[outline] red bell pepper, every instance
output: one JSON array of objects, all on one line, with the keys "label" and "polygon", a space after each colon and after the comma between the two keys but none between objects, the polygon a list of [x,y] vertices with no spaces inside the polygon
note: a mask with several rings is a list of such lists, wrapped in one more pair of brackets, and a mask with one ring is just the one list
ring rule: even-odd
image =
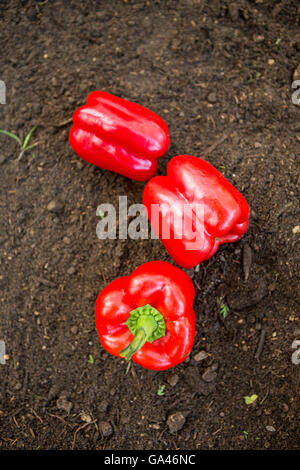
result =
[{"label": "red bell pepper", "polygon": [[[167,176],[158,176],[151,179],[145,186],[143,197],[143,202],[154,230],[175,262],[185,268],[191,268],[208,259],[215,253],[221,244],[238,240],[246,231],[248,227],[249,207],[243,196],[209,163],[197,157],[186,155],[182,155],[172,158],[167,168]],[[157,207],[157,215],[153,215],[153,207]],[[186,211],[187,207],[191,211]]]},{"label": "red bell pepper", "polygon": [[146,368],[154,370],[162,370],[167,369],[185,360],[192,349],[195,331],[195,314],[193,310],[194,290],[193,284],[188,275],[178,268],[166,262],[158,261],[151,261],[140,266],[132,272],[129,276],[117,278],[104,288],[97,298],[95,310],[96,326],[102,346],[110,353],[116,356],[131,359]]},{"label": "red bell pepper", "polygon": [[148,179],[155,174],[157,167],[157,159],[165,154],[169,146],[169,134],[167,125],[158,115],[140,105],[101,91],[94,91],[87,97],[87,103],[76,110],[73,116],[73,126],[70,132],[69,141],[74,151],[83,159],[99,167],[110,170],[136,180],[142,181]]}]

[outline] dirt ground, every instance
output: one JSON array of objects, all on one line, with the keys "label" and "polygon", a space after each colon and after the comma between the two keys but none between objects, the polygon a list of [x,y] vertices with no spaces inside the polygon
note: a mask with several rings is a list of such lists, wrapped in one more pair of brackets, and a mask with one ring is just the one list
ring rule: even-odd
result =
[{"label": "dirt ground", "polygon": [[[151,1],[65,1],[1,0],[0,7],[1,80],[6,83],[6,105],[0,105],[0,127],[24,137],[33,126],[39,125],[30,142],[38,144],[18,161],[19,150],[15,140],[0,134],[0,248],[0,338],[6,345],[5,364],[0,364],[0,449],[300,449],[300,365],[292,364],[292,342],[300,338],[299,309],[299,186],[300,108],[291,102],[293,74],[300,62],[300,13],[298,1],[161,0]],[[111,356],[101,348],[94,323],[94,304],[99,291],[117,276],[129,274],[135,267],[150,260],[171,260],[159,240],[99,240],[96,235],[96,206],[107,201],[118,205],[118,196],[127,195],[129,204],[141,202],[144,185],[95,167],[77,158],[67,142],[72,113],[97,88],[142,104],[162,116],[170,127],[171,145],[166,156],[160,160],[158,174],[164,174],[169,158],[182,153],[204,157],[244,194],[251,207],[250,229],[238,243],[223,245],[214,257],[191,272],[196,290],[197,333],[191,356],[182,364],[166,372],[153,373],[133,364],[128,371],[126,362]],[[172,434],[168,418],[176,412],[180,429]],[[244,397],[256,394],[256,402],[246,405]],[[228,316],[222,317],[220,303],[228,305]],[[199,361],[199,351],[208,353]]]}]

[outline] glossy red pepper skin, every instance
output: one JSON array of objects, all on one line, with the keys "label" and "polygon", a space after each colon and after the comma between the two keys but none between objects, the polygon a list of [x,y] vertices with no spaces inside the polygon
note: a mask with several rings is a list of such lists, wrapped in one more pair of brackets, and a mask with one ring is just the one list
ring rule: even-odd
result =
[{"label": "glossy red pepper skin", "polygon": [[132,179],[142,181],[147,180],[155,174],[157,167],[157,159],[165,154],[169,146],[169,132],[166,123],[155,113],[140,105],[101,91],[94,91],[87,97],[87,103],[76,110],[73,116],[73,125],[70,132],[69,141],[74,151],[83,159],[99,167],[116,172]]},{"label": "glossy red pepper skin", "polygon": [[102,346],[111,354],[120,357],[120,352],[133,340],[133,335],[125,324],[131,311],[139,307],[149,304],[157,309],[165,319],[166,335],[152,342],[146,342],[143,347],[132,356],[133,361],[148,369],[157,370],[168,369],[185,360],[192,349],[195,331],[195,314],[193,309],[194,291],[193,283],[186,273],[170,264],[162,261],[151,261],[140,266],[128,276],[118,278],[105,287],[99,295],[96,302],[95,313],[96,326]]},{"label": "glossy red pepper skin", "polygon": [[[236,188],[209,163],[197,157],[186,155],[180,155],[171,159],[167,168],[167,176],[158,176],[151,179],[145,186],[143,197],[143,202],[154,230],[175,262],[185,268],[191,268],[208,259],[215,253],[220,245],[226,242],[233,242],[239,239],[247,230],[249,221],[249,207],[246,201]],[[191,225],[191,230],[186,230],[181,239],[176,239],[175,235],[177,229],[176,224],[182,221],[184,204],[198,204],[202,209],[202,243],[198,249],[188,249],[189,243],[195,239],[195,221]],[[162,239],[162,219],[170,230],[170,239]],[[159,220],[151,216],[151,204],[159,204]],[[172,218],[172,211],[175,206],[179,215],[179,219]],[[165,203],[165,209],[161,209],[161,203]]]}]

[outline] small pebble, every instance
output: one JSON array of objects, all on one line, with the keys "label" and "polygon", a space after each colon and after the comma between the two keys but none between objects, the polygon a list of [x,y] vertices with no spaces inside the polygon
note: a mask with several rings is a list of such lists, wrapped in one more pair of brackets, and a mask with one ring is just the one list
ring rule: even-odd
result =
[{"label": "small pebble", "polygon": [[82,170],[84,167],[84,163],[82,161],[78,161],[77,160],[76,165],[78,169],[78,170]]},{"label": "small pebble", "polygon": [[239,16],[239,5],[235,3],[230,3],[228,7],[228,12],[231,20],[235,22],[238,20]]},{"label": "small pebble", "polygon": [[209,355],[206,351],[202,350],[203,351],[200,351],[193,357],[196,362],[199,362],[206,359],[206,358],[210,356]]},{"label": "small pebble", "polygon": [[265,40],[263,39],[265,39],[263,35],[258,35],[254,34],[253,36],[253,40],[256,42],[261,42]]},{"label": "small pebble", "polygon": [[56,403],[58,409],[60,409],[65,411],[69,414],[73,406],[73,405],[69,400],[68,402],[66,392],[62,392],[61,396],[58,399]]},{"label": "small pebble", "polygon": [[59,200],[53,200],[48,204],[47,209],[48,211],[53,212],[61,212],[63,210],[64,206]]},{"label": "small pebble", "polygon": [[213,382],[217,377],[217,373],[211,368],[209,368],[203,373],[202,378],[206,383]]},{"label": "small pebble", "polygon": [[83,413],[81,415],[81,420],[87,423],[91,423],[92,419],[91,416],[87,415],[89,414]]},{"label": "small pebble", "polygon": [[168,417],[167,422],[168,428],[169,426],[170,433],[174,434],[175,433],[182,429],[186,421],[186,419],[182,412],[175,412]]},{"label": "small pebble", "polygon": [[104,400],[100,402],[98,406],[98,411],[101,413],[106,413],[108,409],[109,404],[108,403],[106,400]]},{"label": "small pebble", "polygon": [[215,92],[211,92],[207,97],[207,101],[212,104],[217,102],[217,96]]},{"label": "small pebble", "polygon": [[16,382],[14,386],[14,390],[18,391],[19,390],[22,388],[22,384],[20,382]]},{"label": "small pebble", "polygon": [[295,226],[292,230],[292,233],[295,234],[299,233],[300,231],[300,225]]},{"label": "small pebble", "polygon": [[71,275],[75,274],[76,270],[74,267],[70,267],[67,271],[67,274]]},{"label": "small pebble", "polygon": [[108,438],[109,437],[113,434],[113,429],[110,423],[105,421],[101,421],[99,425],[99,428],[103,436],[104,437]]},{"label": "small pebble", "polygon": [[167,379],[166,379],[170,386],[175,387],[179,380],[179,376],[177,374],[173,374],[169,376],[168,375]]},{"label": "small pebble", "polygon": [[266,426],[266,430],[270,432],[275,432],[276,431],[274,427],[272,426]]}]

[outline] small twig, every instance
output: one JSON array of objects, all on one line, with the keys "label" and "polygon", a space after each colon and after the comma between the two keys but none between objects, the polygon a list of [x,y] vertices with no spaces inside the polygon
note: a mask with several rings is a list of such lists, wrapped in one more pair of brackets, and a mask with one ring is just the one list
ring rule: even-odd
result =
[{"label": "small twig", "polygon": [[212,433],[212,435],[216,435],[218,433],[223,429],[221,428],[218,429]]},{"label": "small twig", "polygon": [[208,118],[212,123],[212,127],[213,125],[214,130],[216,130],[216,126],[213,116],[209,116]]},{"label": "small twig", "polygon": [[271,13],[272,17],[275,18],[279,13],[284,6],[284,2],[279,2],[281,3],[276,4]]},{"label": "small twig", "polygon": [[66,425],[72,427],[72,425],[64,420],[62,417],[48,412],[47,414],[50,416],[58,419]]},{"label": "small twig", "polygon": [[81,430],[88,426],[89,425],[94,424],[95,421],[90,421],[92,422],[86,423],[78,428],[76,430],[74,434],[74,436],[72,446],[72,450],[74,449],[76,441],[77,433]]},{"label": "small twig", "polygon": [[252,251],[250,246],[246,244],[243,249],[243,266],[244,276],[244,280],[247,281],[249,277],[250,268],[252,263]]},{"label": "small twig", "polygon": [[260,356],[261,355],[264,345],[265,341],[266,331],[265,329],[262,329],[260,337],[258,346],[257,351],[255,355],[255,357],[259,362]]},{"label": "small twig", "polygon": [[44,278],[36,277],[38,276],[33,276],[34,279],[41,284],[47,287],[56,287],[56,284],[51,281],[48,280]]},{"label": "small twig", "polygon": [[32,407],[31,409],[36,418],[43,424],[43,420],[42,419],[36,412]]},{"label": "small twig", "polygon": [[15,416],[13,416],[13,421],[14,419],[15,425],[19,428],[20,427],[17,420]]},{"label": "small twig", "polygon": [[127,367],[126,366],[125,377],[127,375],[131,367],[131,363],[133,362],[129,361]]},{"label": "small twig", "polygon": [[204,156],[206,155],[210,155],[215,149],[218,146],[222,143],[228,138],[228,134],[224,134],[223,136],[215,141],[203,154]]},{"label": "small twig", "polygon": [[267,398],[269,394],[269,389],[266,394],[262,400],[261,399],[260,405],[263,404],[266,399]]},{"label": "small twig", "polygon": [[68,119],[59,123],[55,124],[53,124],[53,127],[58,128],[63,127],[72,122],[73,120],[72,116],[71,118]]},{"label": "small twig", "polygon": [[282,207],[279,210],[276,215],[277,220],[287,209],[288,209],[293,206],[293,202],[291,200],[290,202],[286,204]]}]

